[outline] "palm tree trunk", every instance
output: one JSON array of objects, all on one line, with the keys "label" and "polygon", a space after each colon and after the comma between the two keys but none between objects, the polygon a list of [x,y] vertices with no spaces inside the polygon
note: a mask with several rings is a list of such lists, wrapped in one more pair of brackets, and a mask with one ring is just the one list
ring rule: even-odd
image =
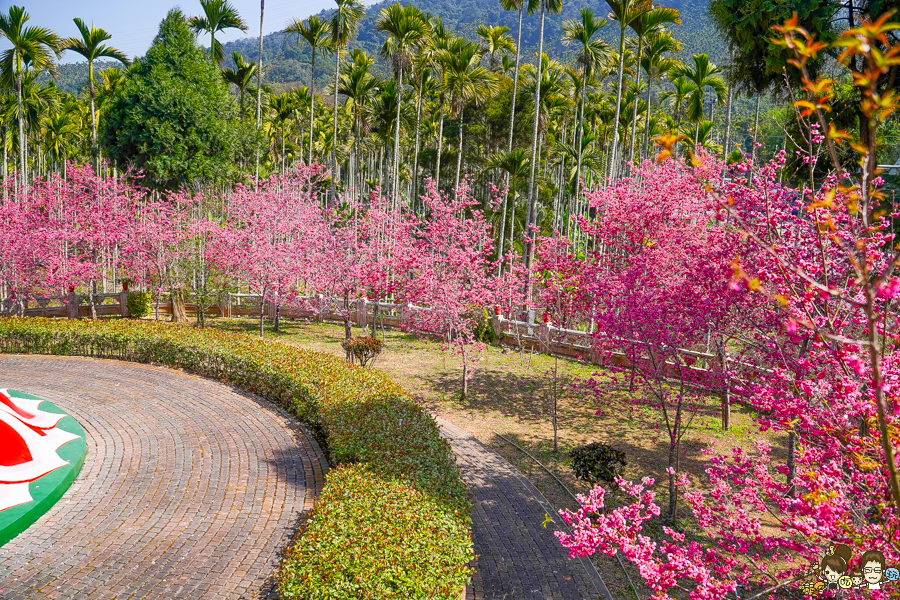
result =
[{"label": "palm tree trunk", "polygon": [[731,86],[729,86],[726,112],[725,139],[723,150],[723,162],[727,162],[731,141],[732,106],[733,94],[733,90]]},{"label": "palm tree trunk", "polygon": [[440,189],[441,154],[442,152],[442,140],[444,116],[444,95],[442,91],[440,98],[440,104],[439,106],[440,116],[438,138],[436,162],[435,175],[435,183],[438,190]]},{"label": "palm tree trunk", "polygon": [[619,51],[619,64],[617,89],[616,110],[612,124],[613,130],[613,134],[612,141],[608,156],[608,175],[611,179],[615,174],[618,140],[618,129],[621,110],[622,93],[624,66],[625,36],[625,30],[626,26],[623,22],[621,29]]},{"label": "palm tree trunk", "polygon": [[[340,179],[336,153],[337,139],[338,94],[339,80],[339,73],[342,54],[342,47],[338,45],[335,71],[334,94],[333,117],[332,157],[333,180]],[[340,28],[338,28],[338,33],[340,36]]]},{"label": "palm tree trunk", "polygon": [[576,134],[573,138],[576,145],[577,153],[576,178],[573,197],[576,203],[579,201],[581,190],[582,145],[583,143],[583,125],[584,103],[585,88],[587,77],[586,72],[582,81],[578,122]]},{"label": "palm tree trunk", "polygon": [[[264,4],[265,0],[261,0],[260,28],[259,47],[259,61],[257,73],[257,109],[256,113],[257,127],[258,131],[261,126],[261,104],[263,61],[263,32]],[[259,150],[257,147],[256,154],[256,159],[255,176],[256,186],[258,189],[259,177]]]},{"label": "palm tree trunk", "polygon": [[459,118],[459,129],[458,152],[456,171],[454,189],[458,190],[461,170],[463,147],[463,116],[464,110],[461,108]]},{"label": "palm tree trunk", "polygon": [[400,202],[399,191],[399,154],[400,120],[400,109],[402,102],[403,69],[401,64],[398,73],[397,106],[396,114],[393,162],[392,166],[393,172],[391,187],[391,192],[393,197],[393,201],[398,207]]},{"label": "palm tree trunk", "polygon": [[[512,190],[508,188],[506,196],[504,199],[502,209],[497,249],[496,259],[499,261],[502,259],[504,247],[506,223],[507,206],[510,201]],[[502,265],[498,262],[496,273],[499,275],[502,271]],[[509,181],[509,173],[507,173],[507,178]]]},{"label": "palm tree trunk", "polygon": [[415,148],[414,155],[414,166],[412,174],[413,185],[412,194],[410,200],[410,206],[413,211],[415,210],[415,205],[418,194],[418,157],[420,146],[420,129],[422,106],[422,95],[424,76],[424,71],[420,76],[418,90],[417,111]]},{"label": "palm tree trunk", "polygon": [[760,105],[760,101],[761,97],[758,93],[756,101],[754,127],[753,140],[752,159],[755,165],[756,162],[757,148],[757,139],[759,119]]},{"label": "palm tree trunk", "polygon": [[517,91],[517,85],[519,70],[520,49],[521,43],[522,24],[524,8],[524,1],[519,10],[518,31],[515,58],[515,68],[513,81],[514,85],[512,95],[510,124],[508,140],[508,151],[511,151],[513,146],[513,138],[515,118],[515,111]]},{"label": "palm tree trunk", "polygon": [[642,40],[642,36],[638,36],[638,55],[637,64],[635,69],[634,86],[634,99],[633,118],[630,145],[631,143],[631,161],[635,162],[636,142],[636,128],[638,109],[638,98],[639,86],[641,79]]},{"label": "palm tree trunk", "polygon": [[26,181],[26,162],[25,145],[24,122],[24,113],[22,95],[21,73],[17,71],[16,82],[18,113],[19,145],[20,161],[20,168],[22,184],[23,189],[27,186]]},{"label": "palm tree trunk", "polygon": [[95,163],[95,171],[99,171],[99,161],[97,137],[97,127],[95,107],[95,89],[93,81],[93,61],[89,60],[89,81],[90,105],[92,124],[92,157]]},{"label": "palm tree trunk", "polygon": [[533,234],[530,229],[536,217],[535,173],[538,144],[538,130],[540,110],[540,96],[545,14],[545,8],[542,1],[541,6],[539,37],[539,46],[537,58],[537,69],[535,91],[533,132],[528,199],[528,206],[526,224],[526,229],[523,233],[525,243],[524,262],[526,271],[525,278],[525,302],[529,301],[531,297],[531,284],[530,269],[533,258]]},{"label": "palm tree trunk", "polygon": [[309,142],[308,164],[311,165],[313,158],[313,143],[314,137],[313,133],[314,129],[314,108],[315,100],[314,81],[315,53],[315,47],[312,48],[310,85],[309,87],[311,96],[310,113]]},{"label": "palm tree trunk", "polygon": [[650,150],[650,133],[651,101],[652,77],[648,76],[647,105],[647,122],[645,134],[645,140],[643,145],[642,156],[645,157],[649,156]]}]

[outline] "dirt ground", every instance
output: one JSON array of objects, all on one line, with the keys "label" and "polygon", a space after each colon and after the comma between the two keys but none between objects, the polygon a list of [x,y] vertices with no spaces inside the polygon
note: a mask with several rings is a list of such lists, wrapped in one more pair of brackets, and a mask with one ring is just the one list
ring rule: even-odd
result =
[{"label": "dirt ground", "polygon": [[[385,349],[373,366],[403,386],[423,407],[457,425],[503,456],[537,486],[554,507],[575,510],[579,507],[568,491],[539,465],[507,440],[520,446],[549,469],[574,494],[589,492],[590,485],[574,476],[568,452],[576,446],[597,441],[607,443],[626,453],[625,478],[636,481],[647,475],[656,481],[657,501],[665,512],[668,500],[666,472],[669,444],[659,411],[647,407],[625,408],[622,396],[629,393],[621,390],[618,401],[589,400],[566,385],[575,378],[586,378],[598,370],[596,366],[489,345],[469,382],[467,401],[460,400],[462,370],[458,358],[440,349],[440,343],[398,331],[377,331],[384,338]],[[698,414],[682,442],[681,468],[693,482],[702,483],[708,458],[700,451],[710,445],[722,453],[737,445],[749,448],[754,440],[765,437],[784,455],[784,441],[760,433],[746,412],[736,405],[732,411],[732,425],[724,434],[714,406],[705,414]],[[343,326],[298,321],[282,321],[280,334],[273,331],[271,322],[266,322],[266,337],[344,357],[340,343],[344,335]],[[624,600],[636,597],[616,558],[600,555],[592,557],[613,596]],[[258,334],[258,321],[249,319],[211,319],[206,324],[219,329]],[[557,370],[557,452],[553,451],[552,398],[554,362]],[[628,572],[641,597],[647,597],[649,591],[641,585],[637,571],[628,565]],[[688,517],[688,509],[680,502],[679,518]],[[661,530],[657,522],[646,532],[653,535]],[[608,495],[612,504],[621,499],[614,491]],[[551,515],[560,529],[564,526],[559,515]],[[363,335],[362,329],[354,328],[354,336]]]}]

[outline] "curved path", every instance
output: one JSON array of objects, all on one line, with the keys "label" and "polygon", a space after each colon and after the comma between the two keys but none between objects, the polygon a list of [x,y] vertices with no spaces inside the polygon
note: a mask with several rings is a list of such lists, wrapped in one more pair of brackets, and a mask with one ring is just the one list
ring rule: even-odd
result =
[{"label": "curved path", "polygon": [[555,511],[536,487],[507,461],[460,428],[441,418],[437,418],[441,433],[450,443],[464,479],[470,486],[475,504],[472,514],[472,530],[476,563],[476,572],[466,600],[611,600],[611,596],[595,567],[585,558],[569,559],[567,550],[561,546],[553,533],[556,526],[541,527],[546,515],[556,516]]},{"label": "curved path", "polygon": [[327,464],[317,444],[285,412],[271,404],[225,385],[170,369],[105,360],[35,356],[0,356],[0,386],[27,392],[50,401],[74,416],[87,432],[88,455],[81,475],[61,500],[33,526],[0,549],[0,597],[5,600],[38,599],[244,599],[274,597],[272,576],[279,557],[322,487]]}]

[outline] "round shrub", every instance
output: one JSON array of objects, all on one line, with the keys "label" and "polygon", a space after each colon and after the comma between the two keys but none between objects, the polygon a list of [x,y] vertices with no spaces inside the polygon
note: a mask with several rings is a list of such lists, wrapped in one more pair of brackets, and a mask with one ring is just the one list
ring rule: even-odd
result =
[{"label": "round shrub", "polygon": [[587,481],[592,485],[599,480],[615,485],[615,478],[621,475],[626,463],[624,451],[617,450],[606,444],[595,442],[574,448],[570,453],[574,474],[580,479]]},{"label": "round shrub", "polygon": [[133,292],[128,294],[127,301],[127,306],[129,314],[132,318],[142,318],[150,314],[151,302],[151,294],[148,292]]}]

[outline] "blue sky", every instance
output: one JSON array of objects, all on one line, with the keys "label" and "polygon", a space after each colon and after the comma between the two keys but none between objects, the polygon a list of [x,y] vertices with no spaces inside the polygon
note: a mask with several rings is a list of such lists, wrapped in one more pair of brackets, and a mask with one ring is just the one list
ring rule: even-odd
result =
[{"label": "blue sky", "polygon": [[[198,0],[34,0],[13,2],[6,0],[0,0],[0,10],[7,13],[11,5],[24,6],[31,17],[27,25],[49,27],[62,37],[70,37],[79,34],[72,20],[76,16],[88,23],[107,30],[113,36],[108,43],[126,53],[129,57],[140,56],[145,53],[157,32],[159,23],[171,7],[180,6],[187,15],[201,14]],[[335,4],[331,0],[265,0],[265,16],[263,29],[266,34],[283,29],[288,21],[293,18],[303,19]],[[235,29],[228,31],[218,37],[223,42],[247,36],[257,38],[259,30],[260,0],[230,0],[249,27],[247,35]],[[71,52],[65,52],[60,62],[80,62],[83,58]],[[199,42],[209,45],[209,35],[202,35]],[[0,51],[9,47],[0,39]]]}]

